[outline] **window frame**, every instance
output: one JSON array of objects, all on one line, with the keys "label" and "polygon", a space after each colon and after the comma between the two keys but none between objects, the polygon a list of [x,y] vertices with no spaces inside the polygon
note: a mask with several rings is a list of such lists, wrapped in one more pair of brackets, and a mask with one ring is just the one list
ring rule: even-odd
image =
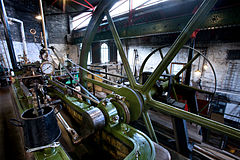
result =
[{"label": "window frame", "polygon": [[102,63],[106,63],[110,62],[109,49],[109,45],[106,43],[102,43],[100,49],[101,56],[100,59],[101,57],[100,62]]}]

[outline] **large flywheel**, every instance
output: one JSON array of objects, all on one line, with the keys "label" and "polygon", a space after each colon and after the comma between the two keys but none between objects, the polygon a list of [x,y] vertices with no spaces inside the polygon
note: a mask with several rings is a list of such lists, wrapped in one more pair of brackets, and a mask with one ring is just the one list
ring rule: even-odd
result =
[{"label": "large flywheel", "polygon": [[151,90],[157,81],[180,50],[188,40],[193,31],[204,21],[208,13],[215,4],[217,0],[205,0],[199,8],[198,10],[188,22],[183,30],[168,51],[166,55],[159,64],[143,85],[138,83],[137,82],[132,72],[121,42],[119,35],[112,19],[109,13],[109,9],[118,1],[116,0],[102,0],[99,4],[94,12],[91,20],[86,31],[85,36],[82,43],[82,48],[80,58],[80,66],[87,69],[87,64],[88,54],[91,45],[93,41],[98,28],[101,23],[104,16],[107,16],[108,23],[121,58],[130,86],[129,88],[125,86],[118,85],[118,87],[105,83],[100,82],[96,80],[88,78],[86,71],[81,70],[80,76],[81,78],[81,83],[86,86],[87,82],[95,84],[112,91],[115,93],[127,98],[134,97],[130,103],[129,108],[130,113],[131,117],[130,122],[139,118],[141,114],[146,118],[149,123],[149,127],[151,127],[151,122],[149,118],[147,110],[151,107],[155,109],[168,115],[174,116],[200,125],[207,128],[215,130],[219,132],[233,137],[239,139],[240,135],[240,131],[239,130],[223,124],[203,117],[183,110],[162,102],[153,99],[150,93]]}]

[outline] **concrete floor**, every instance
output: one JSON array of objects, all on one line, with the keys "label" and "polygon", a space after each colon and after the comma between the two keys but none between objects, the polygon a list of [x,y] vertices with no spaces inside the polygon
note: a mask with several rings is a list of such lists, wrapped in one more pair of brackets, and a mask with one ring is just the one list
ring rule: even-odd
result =
[{"label": "concrete floor", "polygon": [[21,136],[21,129],[10,124],[9,119],[14,118],[15,120],[18,116],[16,114],[16,110],[14,101],[11,95],[10,87],[6,88],[0,88],[0,160],[23,160],[25,159],[24,150],[23,140]]}]

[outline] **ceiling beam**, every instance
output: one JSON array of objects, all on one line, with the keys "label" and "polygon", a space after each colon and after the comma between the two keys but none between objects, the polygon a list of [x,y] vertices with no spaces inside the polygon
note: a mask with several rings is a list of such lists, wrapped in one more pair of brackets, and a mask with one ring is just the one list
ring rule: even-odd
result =
[{"label": "ceiling beam", "polygon": [[[150,22],[145,22],[145,23],[122,27],[121,28],[117,26],[119,35],[121,39],[130,38],[134,38],[147,36],[154,35],[167,34],[181,31],[192,16],[193,15],[187,15],[179,17],[170,19],[159,19],[158,21]],[[200,29],[211,29],[227,27],[240,25],[240,19],[235,17],[239,17],[239,13],[240,7],[231,7],[233,8],[229,8],[211,12],[205,22],[201,25]],[[107,40],[113,39],[112,34],[109,30],[105,30],[97,33],[94,39],[94,41],[98,41]],[[81,43],[82,40],[84,35],[84,31],[78,32],[80,31],[73,31],[72,36],[72,40],[73,44]]]}]

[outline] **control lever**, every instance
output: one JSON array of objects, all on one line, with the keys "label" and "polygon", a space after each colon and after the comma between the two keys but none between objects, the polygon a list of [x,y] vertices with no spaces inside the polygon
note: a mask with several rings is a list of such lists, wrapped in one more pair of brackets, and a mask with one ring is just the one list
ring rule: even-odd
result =
[{"label": "control lever", "polygon": [[59,112],[56,114],[56,115],[59,120],[62,124],[68,133],[71,135],[73,143],[75,144],[79,143],[82,139],[81,139],[76,131],[68,125],[68,124]]},{"label": "control lever", "polygon": [[49,148],[55,148],[61,145],[60,144],[59,142],[54,142],[51,144],[47,145],[34,148],[29,149],[25,152],[33,152],[44,149]]}]

